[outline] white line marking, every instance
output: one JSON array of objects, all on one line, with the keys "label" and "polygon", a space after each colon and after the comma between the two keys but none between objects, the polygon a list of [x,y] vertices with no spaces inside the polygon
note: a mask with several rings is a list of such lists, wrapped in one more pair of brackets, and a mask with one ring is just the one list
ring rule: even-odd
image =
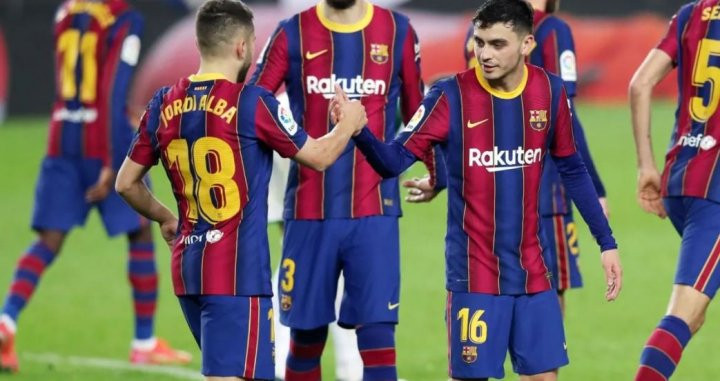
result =
[{"label": "white line marking", "polygon": [[130,364],[129,362],[114,359],[72,356],[62,356],[51,353],[22,353],[22,357],[29,361],[48,364],[65,364],[73,366],[89,368],[106,369],[153,374],[159,374],[185,380],[203,380],[204,378],[198,372],[186,368],[171,366],[137,365]]}]

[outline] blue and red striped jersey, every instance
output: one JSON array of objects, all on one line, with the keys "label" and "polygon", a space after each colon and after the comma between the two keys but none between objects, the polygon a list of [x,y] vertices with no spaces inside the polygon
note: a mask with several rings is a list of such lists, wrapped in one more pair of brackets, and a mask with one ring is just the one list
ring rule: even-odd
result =
[{"label": "blue and red striped jersey", "polygon": [[470,69],[438,84],[432,88],[410,124],[401,131],[396,140],[419,159],[431,154],[433,144],[440,144],[446,161],[448,176],[448,229],[446,237],[447,289],[452,291],[515,295],[540,292],[551,288],[548,270],[541,254],[546,246],[540,233],[540,183],[546,156],[567,157],[576,153],[568,99],[561,79],[531,65],[526,65],[523,81],[513,92],[499,92],[490,87],[479,68]]},{"label": "blue and red striped jersey", "polygon": [[720,144],[720,113],[716,113],[720,102],[720,89],[716,85],[720,78],[717,74],[720,70],[720,62],[717,58],[720,44],[720,2],[716,0],[702,0],[688,4],[681,8],[672,20],[667,34],[660,43],[657,48],[669,55],[677,67],[677,73],[679,93],[675,124],[666,156],[665,166],[662,178],[663,196],[683,196],[703,198],[720,203]]},{"label": "blue and red striped jersey", "polygon": [[[534,34],[536,45],[528,58],[528,62],[562,78],[568,96],[572,101],[577,93],[577,67],[574,41],[570,27],[566,22],[553,14],[534,9]],[[549,161],[542,179],[542,184],[540,208],[542,215],[563,215],[570,212],[571,200],[565,189],[560,176],[553,162]],[[601,197],[605,196],[604,187],[595,169],[579,120],[573,114],[573,122],[576,140],[592,178],[597,191]],[[473,28],[472,24],[468,31],[466,43],[465,54],[469,67],[477,66],[477,60],[474,54]]]},{"label": "blue and red striped jersey", "polygon": [[140,37],[144,22],[139,13],[131,9],[125,0],[90,1],[86,0],[70,0],[63,3],[57,11],[54,30],[55,38],[55,62],[56,92],[51,118],[47,156],[54,157],[101,159],[104,165],[119,169],[134,134],[126,112],[126,99],[132,75],[140,54]]},{"label": "blue and red striped jersey", "polygon": [[[369,3],[364,18],[355,25],[341,25],[326,19],[323,13],[324,1],[282,22],[270,39],[251,82],[275,92],[284,84],[289,97],[293,114],[310,136],[319,137],[327,133],[333,127],[329,119],[329,101],[334,96],[334,84],[340,85],[349,96],[362,102],[367,112],[371,131],[381,140],[392,140],[397,131],[396,116],[399,106],[406,122],[419,106],[423,96],[423,85],[420,75],[420,57],[417,37],[407,17],[398,13]],[[397,178],[382,180],[351,141],[346,150],[331,168],[322,173],[292,162],[286,194],[284,219],[356,218],[375,215],[400,216],[401,210]],[[426,164],[432,172],[437,167],[432,157]]]},{"label": "blue and red striped jersey", "polygon": [[129,158],[142,165],[153,166],[161,159],[171,184],[178,206],[180,225],[177,239],[172,250],[172,274],[175,293],[179,295],[272,295],[269,250],[267,234],[267,202],[273,149],[285,157],[294,157],[307,140],[307,135],[295,122],[289,110],[281,106],[270,92],[255,86],[232,83],[218,75],[204,74],[182,79],[174,86],[160,90],[151,101],[141,121],[140,128],[128,154]]}]

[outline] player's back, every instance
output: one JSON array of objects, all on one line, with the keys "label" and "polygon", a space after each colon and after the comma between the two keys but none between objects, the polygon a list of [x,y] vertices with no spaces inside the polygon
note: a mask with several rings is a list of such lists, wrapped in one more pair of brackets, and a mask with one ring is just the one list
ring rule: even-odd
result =
[{"label": "player's back", "polygon": [[720,51],[720,0],[703,0],[684,5],[673,20],[668,35],[658,47],[670,55],[677,67],[678,73],[679,96],[676,122],[666,159],[666,165],[663,175],[664,195],[698,197],[720,202],[720,166],[717,165],[720,157],[720,147],[717,143],[720,138],[720,115],[717,111],[720,103],[720,89],[716,84],[720,82],[720,63],[716,59]]},{"label": "player's back", "polygon": [[[54,27],[56,92],[51,118],[48,155],[52,157],[88,158],[99,159],[109,162],[113,145],[109,140],[123,140],[126,144],[124,150],[131,139],[132,131],[111,131],[112,118],[124,114],[126,89],[129,85],[131,72],[119,68],[121,61],[134,66],[138,58],[140,46],[139,34],[142,28],[142,20],[139,14],[131,9],[125,0],[70,0],[63,3],[57,10]],[[112,135],[119,132],[122,136]]]},{"label": "player's back", "polygon": [[[153,98],[141,124],[141,132],[131,150],[130,158],[144,164],[161,159],[171,184],[177,202],[180,221],[179,236],[173,249],[173,273],[176,294],[233,295],[271,295],[269,252],[266,230],[267,220],[267,196],[272,164],[272,150],[266,142],[275,147],[293,144],[291,140],[280,141],[283,137],[297,134],[297,126],[286,109],[279,108],[269,92],[258,87],[234,83],[214,74],[204,74],[182,79],[172,87],[162,89]],[[277,136],[260,126],[277,125],[285,126],[285,132]],[[152,158],[139,153],[135,146],[141,144],[152,146]],[[279,151],[286,156],[296,153],[291,146],[287,152]]]}]

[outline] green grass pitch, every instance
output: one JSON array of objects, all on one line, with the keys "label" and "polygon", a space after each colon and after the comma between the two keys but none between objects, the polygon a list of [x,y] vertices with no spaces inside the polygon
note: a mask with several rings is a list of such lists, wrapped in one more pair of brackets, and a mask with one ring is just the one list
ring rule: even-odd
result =
[{"label": "green grass pitch", "polygon": [[[157,243],[161,290],[156,325],[157,334],[170,340],[175,346],[191,350],[196,359],[189,367],[154,373],[147,369],[131,369],[125,366],[132,330],[130,290],[126,278],[126,243],[124,238],[108,240],[94,212],[86,226],[71,233],[60,257],[45,275],[36,294],[20,319],[17,345],[21,361],[21,373],[11,378],[18,380],[176,380],[199,374],[199,353],[186,326],[171,287],[168,249]],[[618,301],[606,304],[598,252],[584,224],[580,223],[581,264],[586,287],[568,293],[566,327],[571,364],[560,372],[560,380],[582,381],[631,380],[645,339],[664,313],[673,278],[679,240],[670,223],[642,213],[635,201],[635,157],[627,107],[582,105],[579,109],[596,163],[608,189],[611,212],[611,222],[620,246],[625,273],[624,289]],[[444,242],[446,197],[442,195],[431,205],[405,205],[405,216],[401,219],[402,275],[401,323],[397,332],[398,365],[400,376],[410,381],[447,379],[447,357],[444,324]],[[46,119],[13,119],[0,128],[0,174],[3,180],[0,195],[0,230],[4,233],[0,239],[0,294],[7,290],[16,261],[34,238],[28,227],[33,205],[33,192],[38,169],[46,144]],[[720,373],[715,341],[720,335],[720,318],[711,307],[706,325],[686,350],[674,380],[697,381],[716,379]],[[659,103],[654,109],[655,147],[660,162],[673,120],[673,106]],[[163,172],[155,170],[153,176],[156,190],[167,203],[172,201]],[[276,228],[270,227],[274,264],[277,260],[280,239]],[[324,364],[325,379],[333,378],[331,351],[328,347]],[[412,172],[419,175],[423,169],[415,167]],[[507,379],[516,379],[508,369]]]}]

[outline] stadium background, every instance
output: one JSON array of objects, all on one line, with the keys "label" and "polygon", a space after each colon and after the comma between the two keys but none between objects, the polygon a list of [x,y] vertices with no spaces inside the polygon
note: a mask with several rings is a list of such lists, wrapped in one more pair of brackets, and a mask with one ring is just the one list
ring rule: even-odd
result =
[{"label": "stadium background", "polygon": [[[585,226],[581,224],[581,262],[587,287],[568,294],[567,331],[571,365],[562,371],[560,380],[631,380],[644,340],[663,314],[671,286],[679,241],[669,223],[641,213],[634,200],[635,161],[625,93],[632,72],[663,33],[669,17],[683,2],[678,0],[604,1],[563,0],[562,9],[575,34],[580,70],[579,109],[598,168],[608,188],[612,224],[621,247],[627,283],[619,301],[611,304],[603,303],[603,284],[597,253]],[[187,368],[133,368],[125,363],[131,331],[131,306],[125,272],[124,239],[108,240],[94,215],[85,227],[70,236],[60,260],[50,270],[20,321],[18,344],[22,369],[16,380],[150,380],[197,379],[198,354],[171,291],[167,250],[158,242],[162,289],[157,325],[158,333],[179,347],[192,349],[197,359]],[[0,292],[5,293],[16,260],[33,237],[28,227],[37,170],[45,149],[47,116],[53,93],[51,20],[59,0],[1,0],[0,5],[0,105],[0,121],[5,108],[9,117],[0,127],[0,217]],[[398,331],[398,364],[401,377],[410,380],[444,380],[447,366],[443,318],[443,242],[446,198],[442,196],[431,205],[406,205],[401,227],[403,274],[401,321]],[[130,101],[133,110],[140,108],[153,89],[192,71],[196,65],[190,17],[181,0],[130,0],[147,18],[143,54]],[[410,15],[422,41],[423,67],[427,81],[462,68],[463,38],[475,1],[459,0],[417,0],[395,2]],[[712,305],[707,325],[687,351],[674,380],[695,381],[716,379],[720,372],[714,351],[720,328]],[[660,162],[672,126],[674,85],[670,79],[657,92],[659,100],[653,110],[655,148]],[[257,11],[258,51],[280,18],[299,8],[302,1],[250,1]],[[173,202],[163,172],[155,171],[153,175],[158,192],[167,203]],[[269,227],[276,262],[280,238],[276,228]],[[325,374],[330,380],[332,351],[326,350]],[[414,168],[409,175],[422,173]]]}]

